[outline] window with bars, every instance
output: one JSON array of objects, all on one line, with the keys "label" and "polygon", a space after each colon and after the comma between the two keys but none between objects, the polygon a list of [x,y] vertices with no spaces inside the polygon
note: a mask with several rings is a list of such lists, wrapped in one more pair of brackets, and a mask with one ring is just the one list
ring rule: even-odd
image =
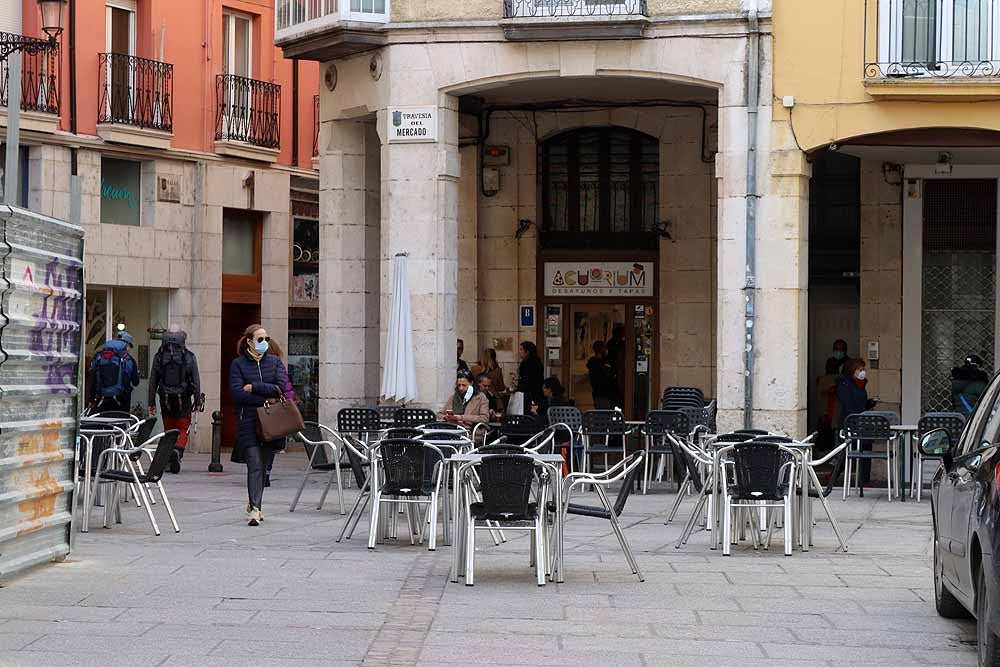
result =
[{"label": "window with bars", "polygon": [[539,182],[541,194],[542,223],[540,237],[543,246],[554,248],[609,248],[618,249],[647,248],[656,240],[659,197],[659,141],[655,138],[627,128],[584,128],[560,134],[542,143],[539,148]]}]

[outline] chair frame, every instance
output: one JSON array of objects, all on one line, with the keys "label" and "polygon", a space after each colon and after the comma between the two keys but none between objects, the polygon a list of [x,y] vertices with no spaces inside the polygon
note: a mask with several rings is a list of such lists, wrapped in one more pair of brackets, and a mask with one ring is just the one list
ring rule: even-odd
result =
[{"label": "chair frame", "polygon": [[[719,467],[722,475],[722,491],[724,499],[723,515],[722,546],[723,556],[731,556],[731,545],[735,540],[733,520],[734,510],[745,509],[758,509],[772,507],[783,507],[784,556],[791,556],[793,547],[793,530],[794,522],[792,514],[793,501],[796,490],[796,461],[799,457],[798,453],[792,449],[783,445],[774,443],[756,443],[760,445],[773,447],[786,453],[790,459],[779,467],[778,474],[779,480],[783,471],[787,471],[786,491],[782,501],[735,499],[729,490],[729,482],[726,471],[727,464],[734,469],[734,479],[737,466],[736,461],[727,461]],[[764,546],[765,550],[769,548],[777,514],[772,514],[768,523]],[[737,443],[718,450],[717,456],[723,457],[736,450]],[[756,550],[759,542],[759,533],[751,520],[751,534]],[[745,522],[745,517],[741,522],[741,529]],[[741,518],[746,516],[741,511]]]},{"label": "chair frame", "polygon": [[[372,448],[370,458],[374,463],[369,479],[370,492],[372,503],[368,549],[374,550],[377,542],[382,543],[381,520],[385,518],[380,511],[381,504],[389,504],[395,508],[399,503],[406,507],[410,530],[411,545],[416,544],[418,540],[422,545],[424,538],[424,523],[419,514],[419,507],[423,505],[429,505],[430,525],[436,527],[437,510],[441,484],[446,459],[439,448],[431,444],[417,440],[411,440],[412,443],[431,450],[437,454],[438,460],[435,464],[431,481],[433,488],[429,497],[421,495],[410,497],[389,496],[382,490],[379,472],[380,465],[384,465],[380,452],[382,441]],[[431,551],[436,551],[436,529],[430,531],[427,548]],[[418,509],[416,518],[412,511],[414,505]],[[393,514],[393,524],[396,519]]]},{"label": "chair frame", "polygon": [[[594,454],[604,454],[604,471],[610,469],[608,462],[609,453],[617,453],[618,447],[612,447],[607,443],[611,437],[621,437],[622,441],[621,449],[622,459],[627,458],[627,445],[628,437],[637,429],[628,427],[621,412],[616,410],[592,410],[584,413],[584,424],[581,428],[580,433],[583,445],[583,467],[582,472],[591,473],[591,462],[592,450],[591,437],[605,438],[604,451],[597,450]],[[617,413],[621,418],[622,431],[588,431],[586,425],[586,415],[595,413]]]},{"label": "chair frame", "polygon": [[[320,432],[321,436],[327,436],[331,439],[318,440],[314,441],[309,438],[302,431],[296,432],[296,437],[313,449],[306,466],[301,483],[290,505],[289,512],[294,512],[303,491],[311,474],[318,473],[329,473],[329,478],[316,509],[321,510],[332,484],[336,479],[340,514],[346,515],[341,474],[340,460],[342,456],[342,448],[336,441],[342,442],[346,437],[329,427],[318,422],[305,422],[306,427],[316,427]],[[325,454],[328,447],[334,455],[327,458],[334,467],[333,471],[323,470],[317,470],[313,468],[317,453],[322,450]]]},{"label": "chair frame", "polygon": [[[859,494],[863,494],[860,482],[860,464],[854,465],[852,461],[866,458],[872,460],[886,459],[886,480],[889,502],[893,500],[893,471],[898,454],[899,433],[893,432],[887,427],[892,423],[885,413],[870,414],[866,413],[859,413],[855,415],[850,415],[845,419],[845,425],[841,431],[841,439],[849,445],[844,452],[845,462],[844,472],[843,501],[850,495],[850,478],[853,467]],[[853,435],[847,426],[846,422],[856,417],[870,417],[882,419],[886,422],[887,436],[877,436]],[[873,456],[854,456],[861,452],[862,443],[866,441],[878,442],[885,440],[886,448],[883,456],[881,452],[876,452],[872,449]]]}]

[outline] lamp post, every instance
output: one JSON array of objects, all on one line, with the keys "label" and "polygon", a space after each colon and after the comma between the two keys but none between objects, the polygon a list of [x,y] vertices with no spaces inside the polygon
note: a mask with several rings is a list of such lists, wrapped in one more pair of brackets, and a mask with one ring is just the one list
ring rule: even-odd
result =
[{"label": "lamp post", "polygon": [[63,13],[68,0],[38,0],[42,30],[48,37],[47,39],[28,37],[21,35],[0,35],[0,63],[7,62],[8,91],[6,149],[3,200],[5,204],[15,204],[18,190],[19,127],[20,119],[21,87],[21,53],[28,53],[33,55],[55,47],[57,38],[63,30]]}]

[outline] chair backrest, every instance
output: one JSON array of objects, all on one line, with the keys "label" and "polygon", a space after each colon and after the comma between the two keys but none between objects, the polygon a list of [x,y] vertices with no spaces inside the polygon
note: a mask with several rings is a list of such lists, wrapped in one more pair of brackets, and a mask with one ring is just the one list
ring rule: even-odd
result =
[{"label": "chair backrest", "polygon": [[453,422],[433,421],[420,426],[421,429],[426,430],[431,430],[429,429],[437,430],[460,431],[460,432],[465,430],[461,425]]},{"label": "chair backrest", "polygon": [[752,435],[740,432],[734,432],[717,435],[712,441],[716,443],[735,443],[746,442],[754,438]]},{"label": "chair backrest", "polygon": [[690,428],[692,429],[697,426],[701,425],[707,427],[708,425],[704,423],[704,407],[681,407],[676,410],[684,414],[688,417]]},{"label": "chair backrest", "polygon": [[425,408],[400,408],[395,411],[394,419],[396,426],[406,427],[407,426],[422,426],[432,422],[436,421],[436,415],[432,410]]},{"label": "chair backrest", "polygon": [[495,443],[482,446],[477,449],[475,453],[486,454],[523,454],[525,449],[521,446],[503,443]]},{"label": "chair backrest", "polygon": [[410,439],[384,439],[379,444],[386,490],[390,495],[394,492],[413,493],[424,487],[429,472],[433,471],[434,464],[443,459],[441,453],[431,445]]},{"label": "chair backrest", "polygon": [[312,443],[320,442],[327,439],[318,424],[313,422],[306,422],[303,430],[298,433],[296,439],[302,443],[307,455],[312,463],[312,467],[316,468],[324,466],[332,462],[327,455],[325,448]]},{"label": "chair backrest", "polygon": [[549,425],[561,423],[565,424],[574,431],[578,431],[582,426],[582,414],[578,408],[571,406],[556,406],[548,408],[547,415]]},{"label": "chair backrest", "polygon": [[363,488],[367,478],[367,469],[365,464],[355,451],[349,447],[345,447],[348,460],[358,488],[359,489]]},{"label": "chair backrest", "polygon": [[507,444],[522,444],[541,430],[542,426],[537,418],[532,415],[505,415],[500,427],[500,433],[506,440]]},{"label": "chair backrest", "polygon": [[149,482],[154,483],[161,479],[171,454],[175,447],[179,434],[179,430],[173,429],[164,432],[158,443],[148,468],[145,473]]},{"label": "chair backrest", "polygon": [[644,430],[647,435],[654,436],[672,433],[681,437],[687,437],[691,429],[690,418],[685,412],[674,410],[653,410],[647,413]]},{"label": "chair backrest", "polygon": [[625,422],[623,413],[617,410],[592,410],[583,413],[583,423],[582,428],[585,435],[595,436],[608,435],[622,435],[625,431]]},{"label": "chair backrest", "polygon": [[140,423],[135,432],[132,441],[135,446],[140,446],[149,440],[156,425],[157,421],[156,417],[148,417]]},{"label": "chair backrest", "polygon": [[695,491],[701,492],[703,485],[701,472],[696,461],[683,445],[674,440],[684,442],[684,436],[677,434],[670,434],[664,438],[673,453],[674,458],[682,462]]},{"label": "chair backrest", "polygon": [[889,418],[882,414],[858,413],[847,417],[844,421],[844,430],[847,438],[854,440],[886,440],[892,437]]},{"label": "chair backrest", "polygon": [[735,465],[735,481],[738,498],[748,500],[780,500],[784,495],[780,490],[781,476],[781,468],[792,459],[792,455],[777,443],[751,441],[733,445],[733,458]]},{"label": "chair backrest", "polygon": [[395,413],[400,407],[396,405],[381,404],[383,405],[378,405],[374,408],[377,412],[380,422],[384,425],[391,425],[395,419]]},{"label": "chair backrest", "polygon": [[757,429],[739,429],[733,432],[736,434],[747,435],[753,437],[765,436],[770,435],[769,431],[765,430]]},{"label": "chair backrest", "polygon": [[480,487],[483,508],[487,514],[508,517],[512,520],[527,517],[531,490],[534,479],[535,460],[531,457],[521,454],[497,454],[483,457],[479,465]]},{"label": "chair backrest", "polygon": [[707,427],[713,434],[717,429],[717,400],[710,400],[702,409],[702,418],[700,423]]},{"label": "chair backrest", "polygon": [[355,407],[353,408],[344,408],[338,411],[337,416],[337,429],[340,434],[348,433],[365,434],[379,431],[381,426],[378,411],[370,408],[363,408]]},{"label": "chair backrest", "polygon": [[954,412],[930,412],[921,417],[918,423],[918,438],[932,430],[939,429],[947,429],[951,443],[954,445],[958,443],[960,439],[966,423],[965,414]]},{"label": "chair backrest", "polygon": [[636,484],[636,480],[642,471],[641,460],[643,452],[636,452],[631,455],[625,467],[628,471],[622,480],[622,484],[612,508],[616,516],[620,516],[624,509],[628,499]]},{"label": "chair backrest", "polygon": [[763,436],[759,436],[752,438],[752,442],[770,444],[786,444],[796,442],[793,438],[787,436],[775,435],[767,435]]},{"label": "chair backrest", "polygon": [[676,386],[672,387],[667,387],[663,392],[661,399],[661,409],[668,410],[675,410],[686,407],[701,408],[704,406],[704,396],[702,391],[695,387],[687,387]]},{"label": "chair backrest", "polygon": [[384,439],[415,439],[424,433],[417,427],[395,427],[393,428],[387,429]]}]

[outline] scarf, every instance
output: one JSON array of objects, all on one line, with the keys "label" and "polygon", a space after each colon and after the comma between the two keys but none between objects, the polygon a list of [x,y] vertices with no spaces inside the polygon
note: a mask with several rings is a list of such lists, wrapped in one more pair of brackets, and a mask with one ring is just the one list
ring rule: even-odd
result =
[{"label": "scarf", "polygon": [[452,412],[457,415],[463,415],[465,408],[468,403],[465,399],[465,394],[454,393],[452,400]]},{"label": "scarf", "polygon": [[852,378],[853,383],[860,389],[865,390],[867,385],[868,381],[867,379],[863,380],[859,380],[856,378]]},{"label": "scarf", "polygon": [[258,363],[260,362],[266,353],[258,353],[254,348],[250,346],[246,346],[246,352],[251,359]]}]

